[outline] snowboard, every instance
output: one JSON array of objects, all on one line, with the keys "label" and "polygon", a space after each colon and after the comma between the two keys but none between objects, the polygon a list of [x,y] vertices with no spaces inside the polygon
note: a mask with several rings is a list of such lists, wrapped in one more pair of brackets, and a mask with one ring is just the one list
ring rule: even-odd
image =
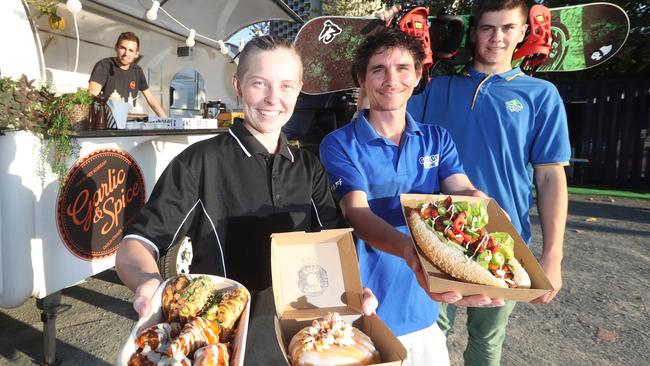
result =
[{"label": "snowboard", "polygon": [[[629,18],[623,9],[616,5],[608,3],[593,3],[550,9],[552,45],[548,58],[536,68],[536,72],[563,72],[584,70],[599,65],[611,58],[621,49],[627,38],[629,31]],[[355,17],[326,16],[315,18],[304,24],[299,31],[294,42],[296,48],[301,55],[304,68],[302,92],[313,95],[348,90],[355,87],[351,71],[356,48],[370,35],[385,27],[385,23],[373,17]],[[469,36],[470,16],[429,16],[429,30],[433,54],[443,61],[458,64],[469,63],[471,59],[471,47]],[[518,66],[521,60],[513,60],[513,66]]]},{"label": "snowboard", "polygon": [[567,72],[585,70],[601,64],[613,57],[623,46],[629,34],[630,24],[628,16],[624,10],[615,4],[605,3],[593,3],[589,4],[555,8],[551,8],[551,23],[552,47],[548,58],[538,67],[537,72]]}]

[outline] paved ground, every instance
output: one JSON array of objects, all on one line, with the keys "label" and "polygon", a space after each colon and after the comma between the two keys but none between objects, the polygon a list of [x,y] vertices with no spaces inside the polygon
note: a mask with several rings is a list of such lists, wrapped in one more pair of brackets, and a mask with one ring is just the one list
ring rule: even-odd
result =
[{"label": "paved ground", "polygon": [[[646,253],[650,246],[650,201],[640,200],[572,195],[566,237],[564,269],[564,289],[553,303],[545,306],[539,305],[519,304],[512,317],[503,357],[503,365],[648,365],[647,353],[650,348],[650,318],[648,309],[650,301],[650,256]],[[112,365],[123,342],[137,318],[130,304],[131,293],[119,283],[114,271],[109,270],[83,283],[63,291],[62,303],[70,307],[57,318],[57,359],[64,365]],[[0,310],[0,365],[32,365],[41,361],[42,325],[34,300],[30,300],[18,308]],[[461,315],[448,341],[453,365],[461,365],[466,333],[463,324],[465,317]],[[534,237],[540,238],[537,213],[533,209]],[[539,253],[541,245],[536,239],[531,246],[534,252]]]}]

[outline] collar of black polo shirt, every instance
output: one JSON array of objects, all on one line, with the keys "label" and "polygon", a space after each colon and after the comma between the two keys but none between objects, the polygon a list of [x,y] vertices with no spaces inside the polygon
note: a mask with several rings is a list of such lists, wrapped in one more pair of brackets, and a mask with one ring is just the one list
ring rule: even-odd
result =
[{"label": "collar of black polo shirt", "polygon": [[[252,135],[244,125],[244,121],[239,118],[235,118],[234,124],[230,127],[230,131],[238,140],[248,155],[257,154],[267,155],[269,154],[265,147]],[[294,163],[294,157],[290,150],[287,139],[285,134],[281,132],[278,147],[279,145],[279,154],[290,161]]]}]

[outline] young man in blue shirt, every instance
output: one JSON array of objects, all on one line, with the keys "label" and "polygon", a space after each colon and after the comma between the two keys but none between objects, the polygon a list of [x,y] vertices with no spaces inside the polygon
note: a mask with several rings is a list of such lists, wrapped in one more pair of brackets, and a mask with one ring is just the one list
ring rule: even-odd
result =
[{"label": "young man in blue shirt", "polygon": [[[523,40],[527,27],[528,8],[523,0],[486,0],[478,2],[474,15],[476,25],[470,30],[474,48],[474,63],[461,74],[436,78],[429,82],[424,92],[410,99],[407,109],[418,122],[438,124],[448,129],[456,144],[467,175],[476,186],[499,203],[509,214],[513,224],[528,244],[531,238],[529,212],[532,201],[532,184],[537,186],[537,201],[543,237],[543,248],[540,264],[555,290],[533,301],[537,303],[549,303],[562,287],[561,266],[563,251],[563,239],[568,203],[564,166],[569,164],[570,152],[566,115],[561,99],[556,89],[551,83],[524,75],[519,68],[511,68],[512,57],[517,44]],[[508,318],[515,304],[509,301],[505,307],[487,309],[469,308],[467,324],[469,339],[464,356],[466,365],[499,365]],[[439,324],[445,332],[453,326],[456,307],[442,305]],[[387,11],[379,17],[385,19],[391,15]]]},{"label": "young man in blue shirt", "polygon": [[438,301],[473,306],[502,306],[503,300],[480,295],[463,298],[459,293],[432,294],[421,287],[424,280],[402,213],[399,198],[400,193],[443,193],[465,195],[480,195],[464,173],[453,142],[445,129],[435,126],[416,123],[406,111],[406,104],[421,76],[423,53],[420,42],[394,29],[388,29],[368,38],[358,49],[353,72],[369,101],[370,109],[362,111],[355,120],[325,137],[320,148],[321,159],[326,169],[334,195],[339,202],[345,217],[357,236],[357,250],[363,284],[374,292],[379,302],[378,313],[409,351],[409,365],[449,365],[445,338],[436,324],[438,316]]}]

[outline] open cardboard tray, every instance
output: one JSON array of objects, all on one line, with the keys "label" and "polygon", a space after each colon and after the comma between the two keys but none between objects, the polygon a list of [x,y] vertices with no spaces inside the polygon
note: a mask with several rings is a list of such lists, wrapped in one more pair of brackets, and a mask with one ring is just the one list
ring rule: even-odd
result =
[{"label": "open cardboard tray", "polygon": [[330,312],[338,312],[346,322],[350,323],[371,338],[380,355],[383,365],[398,366],[407,358],[407,351],[393,333],[377,315],[364,316],[361,309],[362,288],[355,247],[350,229],[337,229],[311,233],[297,232],[272,234],[271,251],[273,290],[276,309],[275,328],[277,339],[285,359],[289,365],[288,345],[292,337],[303,327],[310,326],[313,320],[325,316]]},{"label": "open cardboard tray", "polygon": [[[484,294],[492,298],[501,298],[508,300],[528,302],[547,293],[553,289],[538,262],[512,224],[507,215],[494,199],[464,196],[452,196],[453,202],[466,201],[473,203],[484,202],[488,208],[489,221],[485,228],[489,232],[506,232],[510,234],[515,242],[514,248],[515,256],[527,272],[531,279],[531,289],[517,288],[502,288],[465,282],[455,279],[443,272],[433,265],[414,242],[415,247],[422,267],[425,273],[425,277],[430,291],[437,293],[451,291],[456,291],[464,296],[480,294]],[[404,216],[408,227],[408,221],[406,217],[406,208],[415,208],[418,203],[443,200],[448,196],[446,195],[402,194],[400,199]]]},{"label": "open cardboard tray", "polygon": [[[116,364],[118,366],[126,366],[130,357],[136,350],[135,340],[141,331],[153,325],[163,322],[163,314],[161,305],[162,299],[162,293],[166,284],[171,280],[168,279],[159,286],[154,295],[152,301],[152,311],[149,316],[140,319],[134,326],[128,338],[119,353]],[[243,366],[250,310],[250,298],[240,317],[235,330],[235,336],[231,345],[230,366]],[[237,282],[229,279],[213,275],[189,274],[188,276],[192,278],[200,276],[207,276],[214,282],[218,290],[222,289],[235,287],[240,288],[245,287]]]}]

